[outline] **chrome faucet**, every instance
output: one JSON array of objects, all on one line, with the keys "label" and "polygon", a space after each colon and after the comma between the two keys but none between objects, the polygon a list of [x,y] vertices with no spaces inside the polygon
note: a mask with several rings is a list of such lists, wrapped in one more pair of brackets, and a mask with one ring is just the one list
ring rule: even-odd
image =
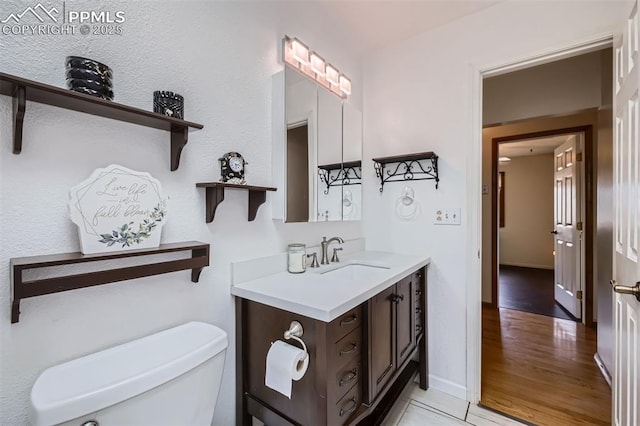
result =
[{"label": "chrome faucet", "polygon": [[329,264],[328,253],[328,247],[331,242],[336,241],[341,244],[345,242],[344,241],[343,239],[339,237],[332,237],[328,241],[326,237],[323,237],[321,244],[322,253],[322,257],[321,264]]}]

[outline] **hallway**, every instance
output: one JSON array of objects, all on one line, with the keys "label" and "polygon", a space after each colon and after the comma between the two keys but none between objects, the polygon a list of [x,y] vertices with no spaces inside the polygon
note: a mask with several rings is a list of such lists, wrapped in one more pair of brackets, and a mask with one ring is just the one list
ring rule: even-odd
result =
[{"label": "hallway", "polygon": [[554,299],[554,271],[552,270],[500,265],[499,270],[499,298],[498,307],[506,308],[563,319],[576,320],[573,316],[561,308]]},{"label": "hallway", "polygon": [[578,424],[609,425],[611,420],[611,390],[599,371],[593,359],[596,349],[596,334],[594,330],[572,321],[507,309],[495,309],[483,307],[482,366],[482,386],[481,405],[537,425],[571,425]]}]

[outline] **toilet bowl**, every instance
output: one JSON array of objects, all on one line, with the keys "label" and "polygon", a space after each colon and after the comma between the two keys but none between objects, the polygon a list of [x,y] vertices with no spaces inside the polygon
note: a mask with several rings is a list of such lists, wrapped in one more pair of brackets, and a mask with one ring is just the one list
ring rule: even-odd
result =
[{"label": "toilet bowl", "polygon": [[226,332],[212,325],[198,322],[191,322],[49,368],[38,377],[31,390],[30,422],[35,426],[54,425],[147,426],[210,425],[220,387],[226,350],[228,344]]}]

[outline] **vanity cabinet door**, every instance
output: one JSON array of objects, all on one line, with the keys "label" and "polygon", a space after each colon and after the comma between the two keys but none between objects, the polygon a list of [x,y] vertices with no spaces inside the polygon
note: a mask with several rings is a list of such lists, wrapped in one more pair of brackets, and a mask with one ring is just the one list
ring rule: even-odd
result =
[{"label": "vanity cabinet door", "polygon": [[396,291],[395,295],[397,323],[396,325],[397,335],[397,365],[400,366],[415,347],[416,343],[415,322],[415,303],[414,276],[413,274],[396,283]]},{"label": "vanity cabinet door", "polygon": [[369,334],[370,366],[370,379],[371,397],[369,402],[371,402],[392,376],[396,366],[396,352],[395,348],[396,332],[396,303],[394,302],[395,290],[395,285],[394,285],[370,299],[370,314],[369,319],[370,323]]}]

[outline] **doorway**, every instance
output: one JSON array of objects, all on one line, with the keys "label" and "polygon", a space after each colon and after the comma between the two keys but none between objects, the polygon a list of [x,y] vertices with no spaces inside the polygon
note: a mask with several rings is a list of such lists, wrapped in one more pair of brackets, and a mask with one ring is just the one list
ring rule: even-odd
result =
[{"label": "doorway", "polygon": [[303,122],[288,126],[287,131],[286,150],[287,166],[286,181],[287,189],[290,194],[296,194],[296,197],[287,197],[286,210],[286,215],[287,221],[296,222],[305,222],[309,221],[309,186],[308,149],[309,141],[308,134],[309,130],[308,121]]},{"label": "doorway", "polygon": [[[491,306],[500,308],[499,295],[499,267],[501,263],[499,259],[500,209],[499,191],[500,147],[505,144],[513,144],[518,141],[515,152],[523,147],[533,149],[537,139],[542,147],[536,148],[543,151],[573,135],[582,135],[583,147],[578,158],[582,164],[584,183],[580,191],[582,196],[582,206],[576,206],[582,213],[578,224],[580,241],[573,242],[575,248],[581,243],[579,258],[572,263],[579,265],[579,270],[576,274],[581,282],[580,293],[575,292],[573,297],[580,302],[580,315],[575,315],[576,310],[570,313],[589,327],[595,327],[594,314],[593,245],[594,238],[593,229],[595,209],[595,196],[596,178],[594,172],[594,159],[593,124],[570,127],[552,127],[566,120],[589,120],[589,114],[578,113],[563,117],[560,121],[549,118],[526,120],[511,127],[505,125],[498,129],[493,129],[487,133],[496,134],[501,133],[505,136],[491,137],[491,176],[492,182],[490,254],[491,258],[491,291],[492,295]],[[514,262],[513,259],[523,259],[513,256],[513,244],[526,256],[527,246],[532,243],[529,236],[529,241],[511,242],[510,261],[506,262],[510,266],[536,267],[541,265]],[[545,237],[556,230],[558,224],[550,224],[549,230],[539,229],[538,232],[544,232]],[[552,250],[555,271],[558,259],[558,244],[555,244]],[[558,275],[554,273],[554,290],[563,284]],[[542,129],[526,133],[519,133],[519,127],[524,127]],[[508,213],[504,212],[504,222],[508,222]],[[554,198],[554,212],[559,201]],[[597,115],[591,118],[597,126]],[[508,178],[505,172],[505,186],[508,186]],[[549,159],[555,162],[555,155]],[[525,222],[520,228],[528,226]],[[557,299],[557,290],[553,297]],[[549,145],[543,149],[544,144]],[[544,259],[537,262],[543,263]]]},{"label": "doorway", "polygon": [[[596,349],[596,335],[594,327],[594,317],[593,241],[595,237],[595,200],[597,181],[594,172],[596,164],[594,139],[605,127],[599,127],[603,111],[611,115],[611,110],[597,106],[569,113],[549,111],[545,116],[542,110],[548,101],[542,97],[536,118],[522,118],[483,127],[483,163],[490,165],[483,170],[483,193],[487,208],[483,208],[483,217],[488,218],[488,230],[483,226],[483,252],[490,258],[488,278],[483,272],[483,282],[490,283],[489,288],[483,287],[481,362],[481,392],[479,399],[481,404],[534,423],[552,424],[543,420],[545,413],[555,416],[564,410],[589,423],[599,424],[598,419],[607,419],[610,414],[595,411],[610,408],[610,390],[593,360]],[[583,225],[584,263],[583,320],[590,328],[580,323],[505,309],[498,309],[498,236],[499,228],[498,199],[499,145],[521,140],[556,136],[571,133],[584,133],[585,200]],[[588,395],[578,386],[572,386],[587,378],[599,391],[599,395]],[[563,395],[571,394],[578,400],[590,400],[583,412],[578,406],[575,411]],[[611,79],[603,75],[597,85],[610,86]],[[509,174],[505,173],[502,185],[509,188]],[[507,367],[525,365],[525,370],[513,371]],[[587,369],[580,371],[573,368],[578,362]],[[500,100],[507,105],[514,93]],[[537,379],[538,385],[535,398],[531,394]],[[550,372],[552,376],[542,377],[541,371]],[[548,238],[553,228],[544,231]],[[559,388],[563,388],[561,395],[554,393]],[[504,218],[508,223],[509,215],[508,209]],[[548,105],[558,105],[549,100]],[[517,390],[510,385],[520,386]],[[530,346],[535,342],[537,347]]]},{"label": "doorway", "polygon": [[[584,220],[584,192],[582,162],[584,133],[560,133],[544,137],[503,141],[498,146],[497,205],[495,209],[498,217],[497,236],[497,283],[493,283],[497,296],[497,307],[511,309],[570,320],[582,320],[583,302],[575,297],[582,295],[584,286],[584,232],[574,228]],[[578,161],[572,161],[570,157],[574,154],[574,145],[578,146]],[[572,175],[559,178],[556,174]]]}]

